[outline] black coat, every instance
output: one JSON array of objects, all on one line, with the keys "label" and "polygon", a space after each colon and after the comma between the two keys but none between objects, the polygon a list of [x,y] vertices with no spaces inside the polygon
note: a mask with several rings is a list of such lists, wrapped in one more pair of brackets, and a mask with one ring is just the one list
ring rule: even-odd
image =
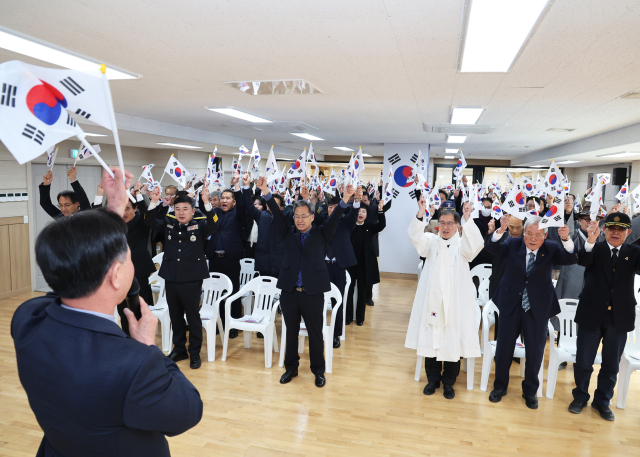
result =
[{"label": "black coat", "polygon": [[[386,218],[384,212],[378,212],[377,216],[378,220],[375,224],[365,220],[361,230],[355,229],[351,235],[351,243],[354,248],[355,258],[359,258],[361,254],[364,254],[364,265],[358,264],[358,267],[364,267],[366,277],[367,287],[371,286],[380,282],[379,268],[376,253],[374,247],[374,239],[386,226]],[[357,245],[359,244],[356,237],[363,236],[364,253],[360,253],[355,251]]]},{"label": "black coat", "polygon": [[338,205],[326,223],[320,227],[312,226],[305,242],[304,249],[302,248],[300,231],[289,226],[287,219],[280,209],[274,198],[268,198],[267,203],[273,215],[276,230],[281,233],[285,241],[285,253],[278,279],[277,287],[283,291],[292,292],[297,286],[298,275],[302,272],[302,281],[305,292],[311,295],[324,293],[331,289],[330,279],[325,260],[327,242],[332,240],[344,208]]},{"label": "black coat", "polygon": [[350,207],[347,213],[342,216],[339,223],[332,241],[332,249],[336,260],[339,267],[345,269],[357,264],[357,262],[351,242],[351,235],[356,226],[358,215],[358,209]]},{"label": "black coat", "polygon": [[151,255],[148,250],[149,236],[151,229],[144,222],[144,215],[146,212],[146,204],[142,200],[138,205],[139,212],[136,213],[133,219],[127,222],[127,240],[131,253],[131,257],[135,272],[135,277],[148,279],[149,275],[156,271],[155,264],[153,263]]},{"label": "black coat", "polygon": [[612,307],[614,325],[618,333],[628,332],[634,330],[636,301],[634,294],[634,286],[635,274],[640,271],[640,247],[629,244],[623,244],[620,249],[614,271],[612,264],[611,251],[606,241],[596,242],[591,252],[587,252],[584,248],[579,251],[579,265],[585,266],[584,281],[584,287],[580,296],[575,321],[579,325],[591,330],[597,329],[603,321],[608,308]]},{"label": "black coat", "polygon": [[[213,258],[215,255],[216,247],[219,239],[221,239],[226,257],[237,259],[243,258],[245,255],[243,235],[246,231],[245,228],[247,223],[246,208],[242,201],[242,193],[238,191],[234,193],[236,200],[236,206],[226,213],[220,208],[214,208],[216,222],[218,223],[218,230],[216,230],[207,244],[206,249],[207,258]],[[204,204],[201,199],[200,207],[204,209]]]},{"label": "black coat", "polygon": [[[53,218],[63,217],[62,213],[58,207],[52,204],[50,193],[51,186],[42,184],[39,185],[40,201],[40,205],[47,214]],[[82,211],[91,209],[91,205],[85,192],[78,180],[71,183],[71,186],[77,197],[79,202],[79,210]]]},{"label": "black coat", "polygon": [[505,258],[506,271],[492,299],[500,311],[501,315],[510,316],[521,303],[524,290],[527,289],[531,311],[535,320],[539,322],[547,320],[560,312],[559,304],[551,278],[552,271],[555,265],[569,265],[576,264],[578,260],[577,253],[570,253],[560,244],[553,241],[545,240],[537,253],[533,267],[528,276],[526,272],[526,246],[523,238],[505,238],[504,234],[499,241],[492,241],[493,236],[486,238],[485,247],[489,253]]},{"label": "black coat", "polygon": [[197,390],[185,377],[175,363],[163,354],[158,347],[145,345],[130,338],[113,322],[105,318],[62,308],[60,298],[52,293],[25,302],[16,310],[11,323],[11,333],[15,345],[18,373],[31,407],[44,434],[37,456],[71,456],[95,454],[125,457],[162,457],[171,455],[166,437],[181,434],[197,424],[202,417],[203,405]]}]

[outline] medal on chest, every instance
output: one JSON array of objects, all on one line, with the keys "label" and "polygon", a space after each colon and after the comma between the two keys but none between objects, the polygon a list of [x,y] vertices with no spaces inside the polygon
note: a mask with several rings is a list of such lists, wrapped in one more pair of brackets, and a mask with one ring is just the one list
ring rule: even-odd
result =
[{"label": "medal on chest", "polygon": [[170,233],[167,237],[168,240],[171,240],[171,236]]},{"label": "medal on chest", "polygon": [[194,235],[193,234],[190,238],[191,241],[194,242],[196,241],[196,236]]}]

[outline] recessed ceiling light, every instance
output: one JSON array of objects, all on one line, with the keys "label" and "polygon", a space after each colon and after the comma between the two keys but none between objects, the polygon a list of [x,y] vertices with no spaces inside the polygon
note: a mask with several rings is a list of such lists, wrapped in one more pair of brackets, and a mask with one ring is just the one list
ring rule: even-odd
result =
[{"label": "recessed ceiling light", "polygon": [[222,114],[237,118],[251,122],[256,123],[272,123],[272,121],[268,120],[249,114],[240,111],[233,108],[211,108],[205,107],[205,109]]},{"label": "recessed ceiling light", "polygon": [[619,152],[617,153],[601,155],[600,155],[596,157],[607,158],[618,158],[632,156],[640,154],[640,152]]},{"label": "recessed ceiling light", "polygon": [[345,147],[334,147],[334,149],[336,149],[344,151],[354,151],[354,149],[352,149]]},{"label": "recessed ceiling light", "polygon": [[106,137],[109,135],[105,134],[93,133],[87,133],[89,132],[85,133],[86,136],[95,137]]},{"label": "recessed ceiling light", "polygon": [[467,137],[466,135],[447,135],[446,143],[464,143]]},{"label": "recessed ceiling light", "polygon": [[373,157],[373,156],[369,154],[363,153],[363,157]]},{"label": "recessed ceiling light", "polygon": [[444,156],[444,159],[453,159],[456,157],[452,156]]},{"label": "recessed ceiling light", "polygon": [[464,49],[460,68],[460,72],[507,72],[510,68],[531,32],[548,4],[548,0],[531,0],[524,2],[517,2],[510,0],[473,0],[469,14],[464,41]]},{"label": "recessed ceiling light", "polygon": [[192,149],[201,149],[204,147],[198,146],[186,145],[173,143],[163,142],[157,142],[156,144],[164,146],[168,146],[181,148]]},{"label": "recessed ceiling light", "polygon": [[[84,72],[94,72],[100,67],[100,62],[95,61],[60,48],[40,42],[4,28],[0,28],[0,47],[7,50],[63,67]],[[107,67],[106,73],[107,79],[138,79],[142,76],[116,69],[111,67]]]},{"label": "recessed ceiling light", "polygon": [[565,160],[567,161],[557,162],[556,163],[556,164],[561,165],[571,164],[576,163],[583,162],[581,161]]},{"label": "recessed ceiling light", "polygon": [[324,139],[323,139],[307,133],[290,133],[293,135],[309,140],[324,141]]},{"label": "recessed ceiling light", "polygon": [[467,125],[472,124],[476,124],[479,118],[483,112],[485,108],[457,108],[453,108],[451,116],[451,124],[463,124]]},{"label": "recessed ceiling light", "polygon": [[576,129],[562,128],[550,128],[545,131],[568,133],[573,131]]},{"label": "recessed ceiling light", "polygon": [[445,151],[446,154],[455,154],[459,152],[459,149],[450,149],[446,148]]}]

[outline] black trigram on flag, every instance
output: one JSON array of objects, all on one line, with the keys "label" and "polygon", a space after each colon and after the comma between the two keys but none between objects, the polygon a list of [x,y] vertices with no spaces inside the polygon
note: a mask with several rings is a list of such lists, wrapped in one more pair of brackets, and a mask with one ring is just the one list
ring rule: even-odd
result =
[{"label": "black trigram on flag", "polygon": [[515,203],[514,202],[510,200],[509,202],[508,200],[508,204],[512,209],[515,205]]},{"label": "black trigram on flag", "polygon": [[562,217],[559,213],[558,215],[556,215],[553,219],[554,221],[559,222]]},{"label": "black trigram on flag", "polygon": [[67,125],[69,125],[73,127],[76,127],[77,124],[76,123],[67,112],[67,122],[66,120]]},{"label": "black trigram on flag", "polygon": [[388,161],[393,165],[394,165],[401,160],[398,154],[397,153],[388,158]]},{"label": "black trigram on flag", "polygon": [[392,193],[393,198],[396,198],[399,194],[399,193],[395,188],[394,190],[393,188]]},{"label": "black trigram on flag", "polygon": [[75,113],[76,114],[86,118],[87,119],[89,119],[91,115],[91,114],[79,108],[78,108]]},{"label": "black trigram on flag", "polygon": [[80,93],[84,92],[84,89],[70,77],[68,77],[60,81],[60,83],[75,96],[79,95]]},{"label": "black trigram on flag", "polygon": [[415,164],[418,158],[418,155],[417,154],[413,154],[411,158],[410,159],[411,162]]},{"label": "black trigram on flag", "polygon": [[9,85],[3,82],[2,89],[2,96],[0,100],[0,105],[11,107],[15,107],[15,100],[17,87],[13,85]]},{"label": "black trigram on flag", "polygon": [[409,196],[413,199],[417,199],[417,197],[415,189],[409,192]]},{"label": "black trigram on flag", "polygon": [[526,213],[527,211],[528,210],[524,207],[521,207],[517,210],[521,213]]},{"label": "black trigram on flag", "polygon": [[28,137],[26,138],[32,139],[39,144],[42,145],[45,135],[42,131],[39,130],[35,127],[29,124],[25,124],[27,125],[23,131],[22,135]]}]

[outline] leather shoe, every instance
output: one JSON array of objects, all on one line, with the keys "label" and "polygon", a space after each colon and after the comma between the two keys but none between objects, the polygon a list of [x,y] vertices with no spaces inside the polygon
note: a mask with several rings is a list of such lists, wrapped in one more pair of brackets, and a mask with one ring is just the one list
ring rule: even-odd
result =
[{"label": "leather shoe", "polygon": [[177,363],[177,362],[188,359],[189,357],[187,351],[183,350],[184,351],[178,351],[174,348],[168,356],[171,360]]},{"label": "leather shoe", "polygon": [[605,420],[610,421],[614,421],[615,419],[614,413],[612,412],[608,406],[602,406],[598,405],[594,402],[592,402],[592,408],[599,412],[600,416]]},{"label": "leather shoe", "polygon": [[341,344],[340,341],[340,339],[336,337],[334,337],[333,340],[333,348],[339,348]]},{"label": "leather shoe", "polygon": [[347,320],[345,323],[345,325],[350,325],[352,322],[352,320]]},{"label": "leather shoe", "polygon": [[538,400],[536,396],[535,395],[531,396],[529,396],[523,393],[522,396],[525,400],[526,404],[527,407],[531,409],[537,409],[538,407]]},{"label": "leather shoe", "polygon": [[584,402],[574,399],[571,403],[568,408],[568,411],[574,414],[579,414],[583,411],[581,410],[588,405],[587,401]]},{"label": "leather shoe", "polygon": [[453,399],[455,396],[455,392],[453,386],[444,385],[443,388],[443,396],[447,399]]},{"label": "leather shoe", "polygon": [[229,338],[232,339],[236,339],[234,338],[238,337],[238,330],[236,329],[230,329],[229,334]]},{"label": "leather shoe", "polygon": [[500,389],[495,389],[490,393],[489,397],[489,401],[496,403],[501,401],[501,398],[507,394],[507,391],[499,390]]},{"label": "leather shoe", "polygon": [[440,383],[438,382],[428,382],[423,391],[424,395],[430,395],[434,394],[436,389],[440,388]]},{"label": "leather shoe", "polygon": [[319,388],[323,388],[326,383],[326,378],[322,375],[316,375],[315,380],[315,386]]},{"label": "leather shoe", "polygon": [[369,306],[374,306],[374,303],[372,299],[368,299],[367,301],[366,299],[366,304]]},{"label": "leather shoe", "polygon": [[364,322],[365,321],[357,321],[357,326],[363,326]]},{"label": "leather shoe", "polygon": [[193,369],[197,369],[201,367],[201,359],[199,354],[192,354],[190,357],[190,368]]},{"label": "leather shoe", "polygon": [[280,381],[281,384],[285,384],[290,382],[293,378],[298,376],[298,372],[297,370],[295,371],[287,371],[281,376]]}]

